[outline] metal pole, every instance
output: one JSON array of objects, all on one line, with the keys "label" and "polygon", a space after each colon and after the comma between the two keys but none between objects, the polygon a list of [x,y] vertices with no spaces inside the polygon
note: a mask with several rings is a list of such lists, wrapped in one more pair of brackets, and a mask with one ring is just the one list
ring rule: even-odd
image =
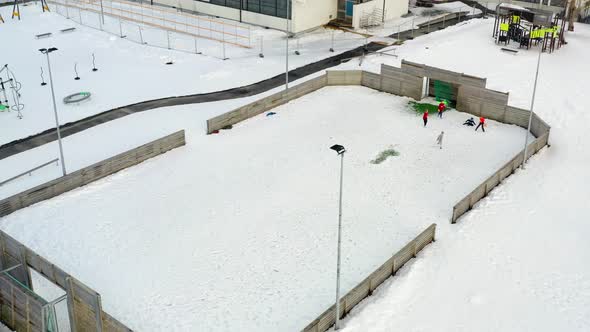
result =
[{"label": "metal pole", "polygon": [[400,40],[401,27],[401,23],[399,26],[398,24],[398,38],[396,39]]},{"label": "metal pole", "polygon": [[332,29],[331,34],[331,47],[329,51],[332,52],[334,52],[334,29]]},{"label": "metal pole", "polygon": [[447,14],[446,13],[443,17],[443,30],[445,27],[445,23]]},{"label": "metal pole", "polygon": [[415,17],[413,17],[412,22],[412,29],[411,27],[412,31],[412,38],[414,38],[414,31]]},{"label": "metal pole", "polygon": [[431,32],[430,31],[430,26],[431,20],[429,16],[429,18],[427,28],[427,33]]},{"label": "metal pole", "polygon": [[385,9],[386,2],[387,1],[383,0],[382,16],[382,23],[386,22],[385,21],[385,13],[386,7]]},{"label": "metal pole", "polygon": [[123,38],[122,27],[122,23],[120,18],[119,18],[120,34],[120,38]]},{"label": "metal pole", "polygon": [[289,9],[289,0],[287,0],[286,3],[287,8],[286,23],[286,27],[287,31],[286,36],[286,70],[285,74],[286,82],[286,92],[289,88]]},{"label": "metal pole", "polygon": [[335,330],[338,330],[340,327],[340,283],[341,257],[341,231],[342,209],[342,202],[343,180],[343,161],[344,153],[341,153],[341,159],[340,182],[339,205],[338,230],[338,235],[337,258],[337,270],[336,293],[336,311]]},{"label": "metal pole", "polygon": [[138,26],[138,28],[140,39],[141,44],[143,45],[144,43],[142,32],[141,26]]},{"label": "metal pole", "polygon": [[223,54],[223,60],[226,60],[227,59],[226,54],[225,36],[225,35],[224,31],[222,34],[222,38]]},{"label": "metal pole", "polygon": [[59,120],[57,110],[54,88],[52,77],[52,73],[51,69],[49,56],[49,52],[46,52],[47,61],[48,65],[49,77],[53,104],[57,135],[58,135],[58,142],[59,146],[62,169],[63,177],[67,174],[66,170],[65,161],[62,142],[61,137],[61,133],[59,124]]},{"label": "metal pole", "polygon": [[[104,17],[104,13],[103,2],[104,1],[100,0],[101,14],[102,20],[102,24],[106,23],[105,22]],[[143,15],[143,12],[142,13]]]},{"label": "metal pole", "polygon": [[536,71],[534,85],[533,93],[531,103],[529,119],[528,124],[527,131],[525,135],[525,140],[524,153],[522,167],[523,171],[525,168],[525,166],[528,149],[528,137],[530,130],[531,125],[535,98],[537,86],[539,70],[540,68],[540,63],[542,51],[542,46],[540,46]]}]

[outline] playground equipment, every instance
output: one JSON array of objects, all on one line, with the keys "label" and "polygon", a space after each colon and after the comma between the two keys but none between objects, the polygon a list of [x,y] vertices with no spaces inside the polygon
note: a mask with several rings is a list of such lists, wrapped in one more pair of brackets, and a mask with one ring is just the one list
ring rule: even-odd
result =
[{"label": "playground equipment", "polygon": [[[24,109],[24,105],[20,101],[21,96],[20,92],[22,85],[16,78],[13,72],[9,69],[7,63],[0,71],[0,89],[3,94],[5,106],[10,111],[16,111],[19,119],[23,119],[22,110]],[[7,84],[10,87],[13,99],[13,105],[9,107],[8,102],[6,91],[8,87]],[[3,73],[6,73],[6,81],[2,76]]]},{"label": "playground equipment", "polygon": [[72,104],[79,103],[90,98],[92,93],[88,92],[79,92],[67,96],[63,98],[63,102],[66,104]]},{"label": "playground equipment", "polygon": [[41,69],[41,74],[40,74],[42,81],[41,86],[45,86],[48,84],[44,81],[43,68],[44,67],[40,67]]},{"label": "playground equipment", "polygon": [[93,66],[92,71],[95,72],[99,70],[96,68],[95,57],[94,53],[92,53],[92,54],[92,60]]},{"label": "playground equipment", "polygon": [[19,21],[21,17],[20,8],[20,7],[19,3],[23,0],[15,0],[13,6],[12,15],[11,17],[13,20],[16,16],[17,17]]},{"label": "playground equipment", "polygon": [[44,12],[50,12],[50,10],[46,0],[41,0],[42,10]]},{"label": "playground equipment", "polygon": [[528,49],[533,46],[541,45],[543,52],[553,52],[556,48],[558,49],[565,43],[564,39],[565,25],[566,21],[563,15],[555,14],[551,12],[535,9],[530,9],[510,4],[499,4],[496,9],[496,16],[494,24],[493,36],[497,43],[503,43],[507,45],[512,41],[518,43],[519,47]]},{"label": "playground equipment", "polygon": [[77,69],[77,63],[75,63],[74,66],[75,75],[76,75],[74,79],[75,80],[80,80],[80,79]]}]

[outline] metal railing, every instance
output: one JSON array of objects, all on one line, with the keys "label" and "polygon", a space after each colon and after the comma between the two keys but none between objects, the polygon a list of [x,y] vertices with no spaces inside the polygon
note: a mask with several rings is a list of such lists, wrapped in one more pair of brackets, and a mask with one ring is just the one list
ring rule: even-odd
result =
[{"label": "metal railing", "polygon": [[60,158],[57,158],[40,165],[21,173],[8,179],[1,182],[0,181],[0,186],[2,186],[21,177],[25,175],[31,175],[31,173],[40,169],[53,163],[56,163],[56,166],[59,159]]}]

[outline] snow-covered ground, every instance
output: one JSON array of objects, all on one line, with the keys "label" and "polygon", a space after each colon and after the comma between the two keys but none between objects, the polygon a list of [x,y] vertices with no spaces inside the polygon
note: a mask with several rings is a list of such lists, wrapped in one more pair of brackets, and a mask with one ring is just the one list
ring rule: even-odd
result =
[{"label": "snow-covered ground", "polygon": [[430,20],[437,20],[450,13],[454,13],[461,12],[463,18],[463,15],[468,16],[481,14],[481,10],[468,5],[460,1],[452,1],[454,2],[436,4],[432,7],[428,8],[422,7],[410,7],[408,11],[412,14],[389,20],[387,20],[383,25],[367,27],[365,30],[360,29],[371,35],[384,37],[393,35],[394,38],[396,33],[418,28],[420,24],[426,23]]},{"label": "snow-covered ground", "polygon": [[[328,87],[274,110],[278,115],[256,117],[218,135],[204,136],[202,122],[190,121],[190,107],[179,107],[171,117],[180,128],[187,127],[187,145],[110,177],[2,218],[2,228],[101,293],[105,310],[136,330],[245,330],[249,331],[296,330],[304,326],[333,301],[338,173],[339,160],[328,147],[337,142],[348,147],[345,163],[343,289],[349,290],[429,224],[447,221],[453,204],[490,173],[511,158],[520,148],[523,129],[491,121],[485,134],[461,125],[468,115],[454,111],[447,112],[444,119],[431,118],[428,128],[422,128],[421,117],[407,109],[407,99],[360,87]],[[377,166],[369,162],[391,145],[401,154]],[[131,116],[136,126],[144,127],[153,122],[159,111]],[[110,125],[94,127],[92,134],[105,137],[116,128]],[[435,146],[435,138],[443,129],[446,134],[442,151]],[[82,151],[87,147],[78,145],[69,150]],[[484,155],[474,153],[483,149]]]},{"label": "snow-covered ground", "polygon": [[[590,118],[585,102],[588,90],[586,82],[590,67],[586,57],[590,44],[590,26],[576,23],[576,32],[567,34],[568,45],[550,55],[542,56],[535,111],[552,126],[550,148],[542,151],[530,160],[525,170],[516,172],[456,224],[439,223],[436,243],[430,246],[358,307],[351,312],[344,322],[342,331],[540,331],[590,331],[590,270],[587,263],[590,259],[590,215],[587,165],[590,161],[590,146],[587,129]],[[537,54],[535,50],[519,52],[516,56],[503,54],[489,39],[490,21],[482,21],[434,34],[407,43],[398,50],[411,60],[488,77],[488,85],[512,91],[511,102],[526,107],[530,101]]]},{"label": "snow-covered ground", "polygon": [[[55,126],[49,85],[42,87],[40,74],[43,67],[45,82],[49,80],[46,58],[37,50],[41,48],[56,47],[60,50],[50,55],[61,123],[66,123],[117,107],[157,98],[223,90],[260,81],[285,71],[284,32],[252,27],[252,50],[226,45],[227,61],[220,60],[220,43],[200,40],[199,49],[204,55],[199,55],[143,45],[80,24],[54,13],[42,13],[40,4],[21,6],[22,20],[10,20],[11,7],[1,7],[0,11],[6,22],[0,30],[0,39],[7,45],[0,65],[7,64],[22,85],[20,102],[24,104],[23,119],[18,119],[16,112],[0,112],[0,144],[31,135]],[[335,55],[330,52],[332,31],[320,29],[298,37],[300,56],[290,54],[290,68],[295,68]],[[357,34],[336,31],[334,35],[336,52],[342,52],[361,45],[365,42],[365,38]],[[78,105],[64,105],[61,101],[64,96],[81,91],[93,93],[91,99]],[[145,28],[145,39],[151,43],[166,45],[166,34]],[[264,58],[258,58],[260,37],[264,37]],[[49,38],[35,39],[36,34],[52,32]],[[75,32],[61,34],[60,29],[75,27]],[[97,72],[92,72],[92,53],[96,58]],[[118,22],[110,22],[107,16],[105,28],[114,24],[118,32]],[[74,66],[76,62],[80,80],[75,80]],[[293,52],[297,47],[297,40],[290,40]],[[131,40],[135,30],[124,30]],[[82,21],[90,25],[90,17],[83,16]],[[14,105],[10,89],[8,95],[9,104]],[[164,65],[172,58],[174,65]],[[71,18],[78,19],[78,15],[74,11]]]},{"label": "snow-covered ground", "polygon": [[[584,25],[576,25],[576,32],[567,34],[569,44],[552,55],[543,55],[536,110],[552,126],[551,147],[529,162],[526,172],[517,172],[457,225],[447,225],[451,207],[459,198],[444,195],[409,198],[408,203],[428,206],[421,212],[410,206],[395,206],[401,210],[381,211],[388,198],[396,202],[397,186],[390,186],[384,198],[376,198],[376,203],[355,197],[369,189],[359,187],[366,184],[354,179],[352,171],[361,170],[374,155],[386,146],[378,135],[388,128],[379,128],[382,121],[370,127],[371,138],[358,139],[361,147],[353,149],[362,153],[363,158],[354,160],[353,150],[347,156],[345,201],[350,205],[345,210],[352,217],[344,224],[351,229],[358,215],[391,213],[389,220],[408,222],[403,213],[423,213],[412,217],[424,224],[395,225],[396,239],[388,238],[392,247],[383,252],[365,252],[362,264],[374,259],[375,267],[397,248],[393,248],[395,241],[403,242],[416,234],[416,230],[433,221],[439,224],[436,242],[397,275],[390,287],[383,287],[378,294],[352,313],[344,327],[357,331],[388,331],[394,328],[408,331],[536,330],[537,331],[586,331],[589,327],[590,274],[586,264],[590,250],[585,240],[590,232],[586,202],[590,199],[589,191],[585,188],[589,180],[585,167],[590,159],[584,126],[590,119],[583,106],[586,75],[590,72],[585,57],[589,45],[590,29]],[[108,271],[116,271],[117,264],[138,264],[149,260],[155,267],[178,257],[177,251],[170,251],[169,257],[153,256],[162,260],[155,263],[150,261],[151,242],[141,251],[142,259],[138,263],[125,261],[120,253],[130,249],[133,243],[119,241],[119,237],[108,238],[108,232],[126,226],[119,223],[104,223],[110,219],[102,216],[110,212],[100,206],[116,200],[97,194],[105,190],[117,189],[118,201],[136,201],[123,193],[127,177],[132,189],[137,185],[139,173],[159,167],[158,171],[171,175],[152,186],[158,189],[161,185],[170,188],[169,179],[174,180],[180,158],[187,158],[194,168],[202,167],[202,163],[228,158],[226,150],[243,157],[238,169],[258,169],[252,166],[259,161],[261,149],[245,146],[240,134],[252,133],[255,127],[265,129],[251,136],[267,149],[276,142],[295,139],[287,136],[282,118],[307,112],[307,107],[291,109],[298,102],[286,106],[290,110],[279,113],[279,117],[254,119],[220,136],[203,137],[203,119],[207,117],[196,113],[210,112],[211,116],[240,105],[243,101],[231,101],[233,104],[212,103],[171,109],[152,110],[143,114],[130,116],[67,138],[68,150],[76,152],[70,159],[82,166],[126,149],[126,143],[114,142],[117,137],[131,137],[133,141],[129,148],[181,128],[187,128],[188,146],[87,187],[12,215],[8,228],[10,233],[54,261],[102,293],[107,311],[133,326],[138,312],[115,307],[122,304],[115,292],[135,293],[135,283],[119,279],[111,283],[105,277],[96,275],[96,265],[81,260],[84,254],[105,257],[98,246],[66,241],[79,235],[73,233],[89,223],[90,238],[97,237],[104,249],[117,248],[117,253],[106,259]],[[398,65],[402,58],[488,78],[488,87],[511,92],[510,105],[528,108],[536,62],[536,51],[520,51],[516,56],[501,52],[491,38],[493,19],[472,21],[407,42],[396,49],[397,59],[387,56],[371,56],[364,59],[362,69],[378,71],[379,63]],[[302,190],[303,184],[293,184],[305,169],[296,167],[302,158],[315,158],[320,172],[325,172],[314,188],[326,189],[326,216],[322,219],[322,236],[332,243],[337,184],[335,157],[311,151],[310,156],[284,155],[282,151],[276,151],[271,167],[279,167],[280,160],[291,169],[298,168],[287,176],[270,172],[266,177],[277,176],[272,185],[280,188],[278,202],[284,202],[284,195],[291,190],[305,193],[306,201],[298,197],[296,204],[305,203],[320,194]],[[173,292],[168,294],[158,293],[156,287],[160,287],[160,280],[151,284],[145,281],[137,287],[146,287],[151,300],[146,306],[156,305],[158,299],[171,305],[156,313],[159,319],[178,311],[196,318],[197,309],[189,304],[191,299]],[[316,293],[316,296],[326,295],[326,302],[311,308],[300,321],[284,319],[293,325],[274,326],[278,330],[300,329],[333,301],[332,269],[325,269],[329,281],[324,293]],[[301,302],[281,304],[248,305],[247,311],[240,311],[255,324],[281,310],[289,311]],[[266,252],[270,245],[262,250],[260,246],[278,239],[268,234],[280,233],[273,227],[258,227],[256,232],[241,225],[237,228],[245,237],[257,236],[260,242],[245,254],[258,249],[262,256],[277,252]],[[37,153],[45,157],[55,156],[56,148],[41,147],[17,156],[23,163],[11,159],[16,170],[25,168]],[[180,234],[179,248],[186,247],[188,240],[182,231],[195,229],[184,220],[176,224],[188,227],[159,230],[158,239]],[[482,170],[470,164],[452,162],[463,177],[470,177],[481,171],[481,176],[473,181],[478,184],[491,170]],[[190,285],[191,289],[182,291],[189,295],[202,275],[183,266],[183,270],[194,275],[172,276],[173,282]],[[76,205],[77,209],[87,209],[86,214],[67,224],[59,208]],[[225,150],[209,157],[196,159],[198,155],[194,150],[203,147],[203,152],[213,153],[209,143],[222,139]],[[434,127],[425,130],[430,133],[415,143],[417,151],[430,148],[437,133]],[[249,202],[254,201],[263,218],[274,207],[272,200],[247,197]],[[143,223],[138,227],[143,234],[137,235],[137,244],[157,236],[150,233],[154,223]],[[223,196],[229,199],[238,195],[232,192],[234,185],[213,189],[207,194],[207,200],[222,195],[217,193],[224,189]],[[468,150],[470,161],[486,158],[490,149],[479,146]],[[224,293],[219,306],[211,310],[223,313],[222,303],[239,303],[244,310],[244,305],[233,297],[233,290]],[[264,279],[271,273],[265,269],[276,261],[267,259],[267,266],[256,262],[239,273],[249,275],[261,266],[265,272]],[[333,257],[322,252],[317,261],[300,263],[305,268],[325,258],[328,267],[333,267]],[[349,242],[344,245],[354,247],[368,241],[354,228],[351,233],[360,235],[357,242]],[[226,215],[245,205],[233,202],[219,214]],[[432,165],[427,177],[446,164],[421,162],[420,165]],[[49,222],[53,220],[59,232],[60,243],[51,234]],[[68,251],[68,246],[80,247],[81,256],[72,257]],[[223,282],[233,282],[244,292],[239,274]],[[271,289],[258,289],[256,296],[273,297]],[[238,236],[217,237],[219,247]],[[167,265],[154,272],[157,277],[173,274],[165,269]],[[223,180],[244,183],[253,179],[236,179],[235,175]],[[296,153],[309,152],[299,139]],[[352,61],[339,68],[359,68],[357,61]],[[307,291],[298,300],[314,292],[308,291],[314,285],[305,285],[299,287]],[[367,271],[354,270],[361,278],[367,275],[373,267],[367,267]],[[39,228],[34,232],[24,224],[38,222]],[[260,179],[253,189],[269,183],[272,180]],[[391,160],[379,166],[390,167],[402,159]],[[446,146],[451,145],[449,134],[455,130],[446,129]],[[303,257],[295,255],[303,251],[289,251],[298,263]],[[276,288],[295,287],[300,279]],[[320,252],[317,242],[303,243]],[[99,198],[82,202],[73,196]],[[288,120],[303,127],[303,119]],[[195,259],[190,252],[182,252],[184,258]],[[288,271],[288,266],[280,266],[278,274]],[[344,93],[343,103],[354,105]],[[319,174],[305,174],[307,182]],[[283,252],[284,248],[279,242],[274,250]],[[94,156],[89,147],[96,148],[100,156]],[[457,190],[454,183],[447,184],[448,190]],[[227,326],[217,324],[216,330],[226,330]],[[158,325],[149,325],[147,330],[158,330]],[[345,264],[357,264],[352,256]],[[231,166],[219,163],[220,171]],[[232,150],[229,144],[238,145],[241,148]],[[319,111],[309,117],[316,121]],[[33,214],[26,222],[22,215]],[[357,117],[344,120],[361,122]],[[329,145],[313,143],[323,149]],[[2,118],[2,132],[7,129]],[[312,215],[316,210],[302,210]],[[287,219],[289,210],[280,216]],[[402,150],[399,158],[409,154]],[[143,271],[142,280],[150,274]],[[168,202],[170,197],[157,197]],[[347,129],[334,127],[342,133]],[[443,198],[449,201],[441,203],[437,200]],[[276,185],[284,180],[288,185]],[[387,107],[394,103],[388,98]],[[3,170],[6,160],[0,161]],[[310,135],[309,141],[319,137]],[[312,229],[318,228],[316,219]],[[179,325],[179,330],[190,330]],[[471,144],[461,139],[461,144]],[[34,70],[30,77],[37,77]],[[320,288],[321,280],[315,282]],[[173,213],[182,213],[178,208]]]}]

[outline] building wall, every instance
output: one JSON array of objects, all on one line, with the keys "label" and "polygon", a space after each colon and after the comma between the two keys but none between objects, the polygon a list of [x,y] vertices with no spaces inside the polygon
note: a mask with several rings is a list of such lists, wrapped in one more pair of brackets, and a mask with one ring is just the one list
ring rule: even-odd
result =
[{"label": "building wall", "polygon": [[357,4],[353,6],[353,19],[352,24],[354,28],[360,28],[360,23],[361,19],[364,15],[372,13],[375,8],[382,10],[383,8],[383,1],[385,1],[385,19],[388,20],[392,19],[397,18],[407,13],[409,9],[409,0],[374,0],[368,2]]},{"label": "building wall", "polygon": [[296,33],[315,28],[328,23],[337,17],[337,6],[338,0],[293,0],[292,4],[293,6],[292,27],[292,31]]},{"label": "building wall", "polygon": [[[326,24],[331,20],[336,18],[337,12],[337,0],[292,0],[292,19],[290,29],[291,32],[296,33],[308,30]],[[217,16],[238,21],[240,20],[240,10],[233,8],[210,4],[202,1],[186,0],[154,0],[155,3],[181,8],[194,11],[213,16]],[[286,22],[284,18],[276,17],[242,10],[242,22],[271,28],[279,30],[286,30]]]}]

